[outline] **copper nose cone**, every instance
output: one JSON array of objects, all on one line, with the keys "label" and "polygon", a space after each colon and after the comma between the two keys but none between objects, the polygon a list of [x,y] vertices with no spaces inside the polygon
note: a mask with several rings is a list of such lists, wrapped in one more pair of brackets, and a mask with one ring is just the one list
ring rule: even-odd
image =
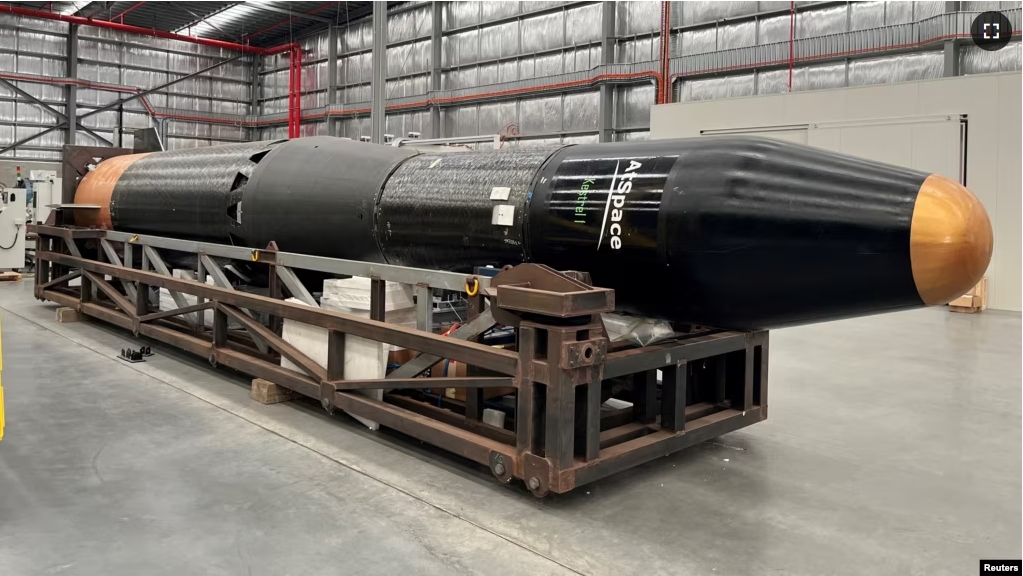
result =
[{"label": "copper nose cone", "polygon": [[920,297],[928,305],[944,304],[962,295],[980,281],[991,259],[993,241],[990,221],[982,204],[969,190],[957,182],[933,173],[922,184],[915,204],[910,231],[910,252],[913,278]]}]

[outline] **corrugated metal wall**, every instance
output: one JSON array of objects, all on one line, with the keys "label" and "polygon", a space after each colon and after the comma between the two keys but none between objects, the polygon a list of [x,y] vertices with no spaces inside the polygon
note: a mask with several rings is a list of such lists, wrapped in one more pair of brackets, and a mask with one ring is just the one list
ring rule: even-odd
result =
[{"label": "corrugated metal wall", "polygon": [[[442,89],[453,89],[530,79],[592,69],[602,63],[601,30],[601,7],[599,3],[557,2],[505,2],[499,3],[453,2],[445,5],[443,14],[445,34],[442,43]],[[519,133],[533,138],[522,142],[523,146],[555,143],[569,139],[576,141],[596,141],[598,99],[596,90],[496,102],[484,102],[441,109],[442,135],[456,136],[493,133]]]},{"label": "corrugated metal wall", "polygon": [[[0,72],[38,76],[65,76],[67,69],[67,26],[61,23],[0,15]],[[17,141],[41,132],[55,124],[55,117],[40,106],[27,100],[5,86],[0,86],[0,147],[5,147]],[[64,132],[52,131],[18,149],[4,152],[1,157],[52,159],[54,155],[64,144]],[[61,86],[27,82],[13,82],[17,87],[47,103],[60,113],[65,113],[65,89]]]},{"label": "corrugated metal wall", "polygon": [[[115,100],[129,90],[151,88],[204,68],[235,53],[192,43],[133,35],[82,25],[78,32],[78,79],[123,88],[119,90],[79,87],[77,92],[78,115],[83,115]],[[65,113],[67,86],[61,81],[68,76],[69,31],[67,23],[1,14],[0,19],[0,72],[38,77],[39,81],[14,81],[19,88],[47,103],[60,113]],[[251,64],[247,57],[200,76],[187,80],[145,97],[150,106],[186,115],[221,114],[242,115],[251,114]],[[57,125],[56,116],[5,87],[0,85],[0,149]],[[167,148],[173,149],[249,140],[251,131],[238,125],[166,119]],[[132,146],[132,135],[122,133],[127,129],[158,126],[139,99],[123,104],[123,111],[115,108],[82,119],[82,124],[116,145],[115,129],[123,146]],[[65,140],[65,129],[51,131],[16,148],[2,153],[3,157],[57,160]],[[80,145],[104,145],[80,128],[75,141]]]},{"label": "corrugated metal wall", "polygon": [[[180,41],[141,37],[101,28],[81,27],[79,31],[79,78],[148,89],[210,66],[218,60],[234,56],[235,52]],[[154,107],[175,109],[186,115],[219,114],[248,115],[251,107],[251,65],[246,58],[222,66],[211,72],[189,79],[147,96],[148,103]],[[249,136],[245,127],[166,119],[166,144],[169,150],[248,140]],[[123,128],[139,128],[155,126],[154,121],[137,99],[124,105]],[[90,107],[109,103],[117,97],[117,92],[79,88],[77,99],[81,115],[88,112]],[[111,140],[113,127],[118,126],[118,110],[110,110],[87,118],[82,123]],[[91,136],[79,132],[79,144],[90,144]],[[131,135],[125,135],[124,146],[131,146]]]},{"label": "corrugated metal wall", "polygon": [[[500,132],[522,138],[522,145],[596,141],[601,120],[599,86],[591,80],[599,69],[617,74],[609,106],[614,139],[645,139],[656,91],[650,76],[659,70],[660,2],[617,2],[614,7],[614,54],[603,54],[604,6],[598,2],[438,2],[441,25],[438,62],[433,62],[434,3],[418,2],[392,7],[388,20],[386,97],[408,109],[388,113],[385,130],[390,136],[460,136]],[[787,63],[790,23],[789,2],[686,2],[672,2],[670,52],[681,79],[674,84],[676,100],[698,100],[924,79],[942,76],[947,64],[939,42],[900,54],[848,55],[795,66],[790,87]],[[285,136],[288,82],[287,54],[260,59],[256,110],[252,110],[252,64],[245,58],[147,97],[147,105],[182,115],[220,115],[224,122],[162,120],[170,149],[215,143]],[[333,133],[355,139],[369,135],[370,82],[373,62],[371,21],[367,18],[336,30],[336,70],[330,70],[330,35],[325,32],[299,39],[303,52],[302,107],[306,114],[302,135],[328,134],[327,112],[344,111]],[[82,26],[78,42],[78,79],[131,89],[152,87],[202,68],[232,54],[212,48]],[[906,31],[932,38],[943,30],[945,2],[796,2],[795,33],[801,55],[820,60],[830,43],[855,35],[884,35],[888,46]],[[0,15],[0,73],[58,79],[67,75],[68,33],[67,24]],[[51,128],[57,121],[55,114],[0,86],[0,148]],[[84,124],[106,139],[115,140],[115,129],[151,126],[155,121],[139,100],[84,119]],[[957,53],[960,73],[971,74],[1020,69],[1020,44],[998,52],[985,52],[964,44]],[[56,159],[65,131],[53,130],[3,155],[27,158]],[[12,79],[22,89],[64,113],[66,86]],[[117,89],[79,88],[77,100],[82,115],[117,98]],[[1020,2],[963,2],[962,10],[1015,9],[1018,18]],[[426,98],[440,93],[458,95],[433,116],[426,106]],[[274,115],[275,124],[256,130],[243,127],[257,115]],[[732,73],[708,66],[732,55],[736,64]],[[431,73],[437,70],[440,92],[431,92]],[[757,69],[742,59],[757,50]],[[79,129],[78,143],[98,143]],[[764,66],[763,53],[779,59]]]},{"label": "corrugated metal wall", "polygon": [[[441,89],[467,88],[590,69],[601,63],[601,5],[595,2],[447,2],[442,4]],[[450,107],[441,110],[441,134],[450,136],[513,131],[538,137],[532,142],[570,138],[596,141],[596,91],[591,92]],[[431,36],[433,29],[432,6],[426,2],[393,10],[388,19],[387,78],[386,98],[419,96],[429,93],[432,63]],[[372,70],[372,27],[369,19],[344,27],[338,32],[337,102],[341,104],[363,104],[368,111]],[[326,77],[327,32],[303,40],[303,108],[327,105]],[[261,76],[262,113],[286,112],[287,61],[283,58],[267,58]],[[434,128],[428,110],[387,113],[386,133],[399,138],[416,132],[428,138]],[[355,139],[371,134],[368,112],[339,120],[337,135]],[[302,133],[326,133],[326,122],[307,122]],[[285,128],[273,127],[260,129],[265,138],[286,134]]]},{"label": "corrugated metal wall", "polygon": [[[789,8],[788,2],[721,2],[692,1],[673,3],[673,15],[681,7],[683,20],[673,22],[682,29],[673,38],[673,55],[708,54],[748,46],[787,43],[790,30],[790,16],[786,14],[771,14],[737,23],[714,23],[725,18],[733,18]],[[800,91],[918,80],[942,77],[944,69],[944,53],[932,48],[909,53],[845,60],[833,63],[796,66],[793,72],[791,91]],[[940,24],[936,19],[945,11],[945,1],[894,2],[845,2],[818,7],[812,2],[797,2],[795,35],[797,39],[822,37],[901,24],[921,23],[921,28]],[[676,100],[688,101],[784,92],[789,90],[788,69],[775,69],[685,80],[676,89]],[[959,64],[961,75],[1021,69],[1019,42],[997,52],[987,52],[968,44],[959,47]],[[961,11],[1020,9],[1021,2],[962,2]]]},{"label": "corrugated metal wall", "polygon": [[[502,99],[486,97],[491,85],[496,91],[526,80],[548,77],[555,83],[569,73],[591,70],[602,64],[602,5],[594,2],[443,2],[440,68],[441,90],[471,90],[481,95],[474,103],[442,107],[438,132],[445,137],[505,132],[529,136],[532,144],[561,141],[596,141],[599,121],[598,88]],[[781,43],[787,60],[790,25],[790,2],[758,2],[672,1],[671,55],[707,57],[724,52]],[[912,2],[796,2],[795,39],[826,39],[845,33],[874,30],[899,25],[939,26],[945,3],[938,1]],[[926,50],[795,66],[790,90],[810,90],[941,77],[944,69],[944,53],[933,44]],[[388,20],[387,95],[389,99],[426,95],[430,88],[432,16],[430,2],[393,9]],[[370,135],[368,114],[372,68],[372,25],[368,18],[338,31],[337,103],[362,110],[339,120],[337,135],[356,139]],[[615,7],[615,63],[645,65],[655,70],[659,46],[660,2],[618,2]],[[675,100],[697,100],[774,93],[789,90],[789,74],[784,65],[720,75],[698,74],[675,83]],[[651,80],[617,84],[613,90],[613,126],[616,140],[645,138],[656,90]],[[303,108],[318,108],[328,105],[326,32],[304,40]],[[958,58],[962,74],[1020,69],[1019,43],[994,54],[963,45]],[[261,112],[280,113],[286,111],[286,60],[282,56],[264,63]],[[429,111],[422,109],[387,114],[386,133],[397,138],[417,132],[427,138],[434,130]],[[962,11],[1019,8],[1020,2],[963,2]],[[303,134],[327,134],[326,121],[304,124]],[[264,137],[280,137],[287,132],[283,126],[260,130]],[[809,43],[804,50],[821,51]]]}]

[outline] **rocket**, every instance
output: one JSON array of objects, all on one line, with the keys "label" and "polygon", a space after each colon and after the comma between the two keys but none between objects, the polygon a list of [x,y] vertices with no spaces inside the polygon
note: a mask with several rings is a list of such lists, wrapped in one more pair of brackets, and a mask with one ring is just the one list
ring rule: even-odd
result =
[{"label": "rocket", "polygon": [[112,157],[102,162],[78,184],[74,203],[101,205],[101,210],[76,210],[77,225],[264,248],[272,240],[283,251],[423,268],[468,271],[477,266],[540,262],[556,269],[589,271],[594,285],[615,289],[617,306],[624,311],[687,323],[731,329],[767,329],[947,303],[978,283],[989,263],[992,249],[992,227],[983,206],[967,188],[949,178],[789,143],[759,138],[724,137],[593,144],[509,150],[432,153],[326,137],[312,137]]}]

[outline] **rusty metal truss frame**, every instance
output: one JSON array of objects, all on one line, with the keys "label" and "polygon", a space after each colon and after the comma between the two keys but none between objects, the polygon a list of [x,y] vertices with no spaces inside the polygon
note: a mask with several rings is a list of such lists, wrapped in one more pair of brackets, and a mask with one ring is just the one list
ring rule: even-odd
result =
[{"label": "rusty metal truss frame", "polygon": [[[599,314],[614,309],[614,291],[590,286],[584,273],[560,273],[535,263],[506,269],[490,280],[461,274],[314,257],[277,251],[273,245],[263,250],[58,225],[31,226],[37,235],[35,297],[75,309],[80,313],[204,357],[214,366],[226,366],[320,401],[326,411],[344,410],[486,466],[501,483],[520,479],[535,496],[563,492],[767,418],[768,333],[696,329],[687,335],[645,347],[609,346]],[[370,319],[321,309],[294,273],[295,268],[372,278]],[[344,378],[344,345],[348,334],[406,348],[420,354],[378,380]],[[470,321],[447,337],[431,332],[432,291],[458,289],[480,280],[479,292],[469,300]],[[385,281],[413,284],[419,303],[417,329],[382,322]],[[328,357],[324,367],[280,336],[283,318],[327,329]],[[227,258],[268,265],[269,297],[233,289],[223,271]],[[516,407],[502,428],[482,422],[484,388],[515,388]],[[175,278],[160,256],[161,249],[193,254],[200,280]],[[473,341],[496,324],[515,327],[517,345],[504,349]],[[465,377],[436,379],[420,376],[442,357],[467,364]],[[607,392],[617,385],[619,390],[629,390],[630,408],[601,410]],[[423,391],[439,387],[465,388],[465,402],[424,397]],[[151,288],[168,289],[179,307],[171,311],[151,307]],[[385,390],[382,401],[358,393],[367,390]],[[213,310],[212,328],[200,320],[207,310]],[[281,358],[288,358],[299,370],[281,367]],[[305,304],[284,301],[288,293]],[[80,277],[80,287],[68,284]]]}]

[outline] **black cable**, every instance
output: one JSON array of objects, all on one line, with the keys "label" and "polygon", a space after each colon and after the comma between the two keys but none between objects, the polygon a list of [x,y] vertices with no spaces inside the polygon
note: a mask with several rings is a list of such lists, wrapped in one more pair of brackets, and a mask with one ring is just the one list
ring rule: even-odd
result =
[{"label": "black cable", "polygon": [[18,240],[21,226],[19,223],[15,225],[16,230],[13,241],[9,246],[0,245],[0,249],[4,250],[8,250],[14,247]]}]

